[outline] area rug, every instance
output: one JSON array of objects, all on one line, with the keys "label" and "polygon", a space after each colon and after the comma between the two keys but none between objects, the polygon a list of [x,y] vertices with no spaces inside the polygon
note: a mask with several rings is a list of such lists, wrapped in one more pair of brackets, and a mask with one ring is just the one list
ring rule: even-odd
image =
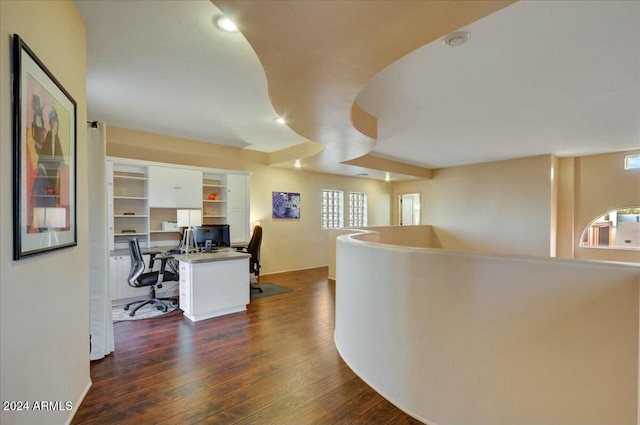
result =
[{"label": "area rug", "polygon": [[137,310],[133,317],[129,316],[131,309],[135,308],[135,304],[130,310],[124,310],[124,304],[113,306],[112,313],[113,322],[136,320],[155,318],[171,314],[178,309],[179,305],[173,305],[170,301],[166,301],[168,308],[166,313],[161,310],[158,310],[155,305],[151,304],[146,305]]},{"label": "area rug", "polygon": [[263,298],[281,294],[286,293],[293,291],[293,289],[272,283],[266,282],[265,283],[253,284],[252,286],[261,288],[263,290],[262,294],[255,290],[251,290],[251,299]]}]

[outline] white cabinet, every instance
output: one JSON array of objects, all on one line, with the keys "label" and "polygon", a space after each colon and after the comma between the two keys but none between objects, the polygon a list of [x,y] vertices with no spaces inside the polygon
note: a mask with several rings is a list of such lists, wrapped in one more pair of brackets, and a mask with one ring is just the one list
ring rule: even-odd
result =
[{"label": "white cabinet", "polygon": [[202,171],[158,166],[149,166],[149,203],[151,207],[162,208],[202,208],[201,198],[202,178]]},{"label": "white cabinet", "polygon": [[230,238],[232,244],[245,243],[249,242],[249,215],[248,176],[244,174],[227,174],[227,221],[230,226]]},{"label": "white cabinet", "polygon": [[[131,270],[131,262],[129,254],[109,256],[109,282],[110,298],[112,301],[116,300],[122,303],[136,299],[142,299],[148,297],[152,287],[144,287],[138,288],[130,286],[128,282],[128,278]],[[163,283],[163,288],[157,291],[157,296],[162,297],[171,297],[177,295],[178,282],[167,281]],[[143,257],[146,267],[145,272],[149,271],[148,267],[150,259],[150,255],[146,253]],[[161,262],[159,259],[154,262],[154,271],[159,270]]]},{"label": "white cabinet", "polygon": [[231,244],[237,244],[248,243],[249,239],[249,233],[247,213],[245,209],[230,209],[227,213],[227,223],[229,224],[230,240]]},{"label": "white cabinet", "polygon": [[230,254],[222,252],[217,254],[225,258],[216,258],[216,254],[195,254],[203,256],[209,256],[210,261],[198,261],[190,263],[185,259],[180,261],[180,307],[186,317],[193,321],[198,321],[236,312],[246,310],[246,306],[250,301],[250,290],[248,270],[249,256],[245,254],[234,253]]},{"label": "white cabinet", "polygon": [[141,298],[147,296],[150,290],[148,287],[138,288],[131,287],[128,283],[128,278],[131,268],[130,255],[125,255],[111,256],[109,260],[109,283],[111,300],[119,300],[131,298]]},{"label": "white cabinet", "polygon": [[230,224],[230,241],[235,244],[246,244],[249,240],[249,173],[200,167],[192,167],[123,158],[109,157],[106,165],[109,250],[113,251],[119,249],[128,249],[127,243],[128,237],[135,236],[139,239],[141,248],[169,247],[176,246],[182,237],[178,230],[168,230],[170,226],[165,229],[163,223],[176,221],[178,208],[201,208],[203,213],[203,224]]},{"label": "white cabinet", "polygon": [[247,195],[248,193],[247,188],[248,184],[246,175],[242,174],[227,174],[227,205],[228,209],[247,209]]},{"label": "white cabinet", "polygon": [[108,265],[109,269],[108,275],[109,289],[110,300],[114,300],[118,299],[118,282],[126,278],[128,276],[123,276],[123,272],[124,268],[122,267],[120,262],[121,256],[110,256]]}]

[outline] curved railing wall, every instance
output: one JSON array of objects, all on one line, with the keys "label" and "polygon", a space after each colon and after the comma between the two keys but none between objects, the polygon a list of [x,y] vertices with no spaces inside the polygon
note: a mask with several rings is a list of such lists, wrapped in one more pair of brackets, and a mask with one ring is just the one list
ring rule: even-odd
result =
[{"label": "curved railing wall", "polygon": [[451,252],[438,249],[400,247],[376,242],[378,236],[374,231],[338,237],[336,258],[336,318],[335,343],[343,359],[361,378],[392,403],[419,420],[437,425],[454,424],[637,424],[638,418],[638,333],[640,269],[636,266],[572,260],[498,256]]},{"label": "curved railing wall", "polygon": [[337,228],[327,229],[328,235],[328,277],[335,280],[336,252],[337,237],[343,235],[364,231],[371,231],[377,241],[384,243],[392,243],[395,245],[426,248],[442,248],[432,226],[428,225],[396,226],[373,226],[360,228],[356,230],[347,228]]}]

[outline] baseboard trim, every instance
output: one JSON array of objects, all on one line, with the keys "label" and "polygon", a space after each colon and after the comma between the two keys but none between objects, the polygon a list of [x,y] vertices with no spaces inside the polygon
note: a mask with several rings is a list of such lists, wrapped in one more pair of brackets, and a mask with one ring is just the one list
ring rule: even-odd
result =
[{"label": "baseboard trim", "polygon": [[92,383],[91,378],[75,404],[73,406],[73,410],[72,408],[71,414],[65,423],[65,425],[70,425],[81,404],[83,401],[92,385]]},{"label": "baseboard trim", "polygon": [[260,277],[273,275],[291,272],[302,271],[317,269],[324,268],[328,268],[328,265],[322,265],[320,266],[315,266],[303,268],[286,270],[270,272],[268,273],[262,273],[261,272]]}]

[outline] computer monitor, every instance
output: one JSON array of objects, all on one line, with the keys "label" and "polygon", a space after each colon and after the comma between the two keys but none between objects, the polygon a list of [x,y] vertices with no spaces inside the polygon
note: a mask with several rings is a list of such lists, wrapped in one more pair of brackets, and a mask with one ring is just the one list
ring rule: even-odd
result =
[{"label": "computer monitor", "polygon": [[198,247],[203,247],[206,245],[206,241],[210,240],[213,247],[227,247],[231,246],[230,239],[229,224],[213,224],[211,225],[193,226],[193,230],[195,242]]}]

